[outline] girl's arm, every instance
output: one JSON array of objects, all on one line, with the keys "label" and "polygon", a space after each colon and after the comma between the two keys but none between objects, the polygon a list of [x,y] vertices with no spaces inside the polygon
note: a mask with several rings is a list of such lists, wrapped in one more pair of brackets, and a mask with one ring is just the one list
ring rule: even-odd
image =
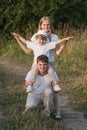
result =
[{"label": "girl's arm", "polygon": [[17,41],[22,50],[27,54],[31,54],[30,53],[32,50],[31,49],[26,47],[19,39],[19,38],[15,36],[15,38]]},{"label": "girl's arm", "polygon": [[63,39],[57,41],[56,44],[57,45],[58,45],[66,41],[66,42],[74,38],[73,36],[71,37],[67,37]]},{"label": "girl's arm", "polygon": [[59,56],[63,51],[67,43],[67,41],[64,42],[64,43],[59,46],[56,46],[56,54]]},{"label": "girl's arm", "polygon": [[19,40],[24,44],[26,44],[27,40],[22,37],[18,34],[14,32],[15,33],[11,33],[14,37],[18,37]]}]

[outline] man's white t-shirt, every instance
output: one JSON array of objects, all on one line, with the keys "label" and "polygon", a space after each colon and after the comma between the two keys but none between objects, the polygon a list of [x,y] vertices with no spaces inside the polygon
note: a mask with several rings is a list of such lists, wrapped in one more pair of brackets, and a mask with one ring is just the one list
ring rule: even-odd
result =
[{"label": "man's white t-shirt", "polygon": [[[54,42],[55,42],[59,40],[59,37],[55,34],[52,33],[51,36],[51,42],[48,38],[47,41],[47,43],[51,44],[49,43]],[[53,49],[49,51],[49,62],[54,62],[54,58],[55,60],[54,55],[54,49]],[[31,41],[37,42],[36,37],[36,33],[32,36]]]},{"label": "man's white t-shirt", "polygon": [[[55,49],[56,45],[56,42],[52,42],[49,44],[40,45],[36,42],[27,41],[27,48],[29,48],[33,50],[34,56],[34,63],[32,64],[37,64],[37,57],[43,54],[47,56],[49,59],[49,51],[53,49]],[[49,62],[50,62],[50,61],[49,60]]]},{"label": "man's white t-shirt", "polygon": [[[47,89],[51,89],[52,91],[52,84],[51,86],[52,81],[51,77],[47,74],[44,76],[37,75],[36,77],[35,84],[34,82],[32,89],[33,87],[32,93],[40,93],[38,94],[43,93],[45,93],[43,92]],[[29,74],[28,74],[25,79],[27,82],[28,80]]]}]

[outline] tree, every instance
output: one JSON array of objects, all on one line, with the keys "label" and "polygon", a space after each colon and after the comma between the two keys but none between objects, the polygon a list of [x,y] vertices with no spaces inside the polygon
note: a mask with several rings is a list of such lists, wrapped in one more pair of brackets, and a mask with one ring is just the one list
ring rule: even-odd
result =
[{"label": "tree", "polygon": [[2,34],[8,34],[12,31],[17,31],[26,32],[27,28],[33,33],[38,24],[40,18],[44,16],[50,16],[50,17],[52,20],[55,28],[57,28],[57,27],[60,22],[63,24],[68,23],[72,25],[73,26],[79,27],[82,25],[86,25],[87,23],[87,1],[85,0],[72,0],[74,1],[66,0],[40,0],[42,1],[38,0],[39,1],[35,0],[1,0],[0,9],[0,27]]}]

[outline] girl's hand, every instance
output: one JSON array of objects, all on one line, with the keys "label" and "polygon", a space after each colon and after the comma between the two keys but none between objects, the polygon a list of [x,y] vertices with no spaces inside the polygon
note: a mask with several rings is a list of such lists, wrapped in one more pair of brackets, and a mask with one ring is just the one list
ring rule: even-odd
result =
[{"label": "girl's hand", "polygon": [[75,37],[71,36],[73,37],[69,37],[65,38],[67,42],[68,41],[71,40]]},{"label": "girl's hand", "polygon": [[19,35],[16,33],[14,32],[10,34],[13,35],[11,36],[18,37],[19,39]]}]

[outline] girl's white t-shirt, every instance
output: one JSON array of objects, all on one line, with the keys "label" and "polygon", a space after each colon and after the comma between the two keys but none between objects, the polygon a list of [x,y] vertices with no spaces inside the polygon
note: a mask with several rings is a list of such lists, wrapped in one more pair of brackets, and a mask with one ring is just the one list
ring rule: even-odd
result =
[{"label": "girl's white t-shirt", "polygon": [[[37,57],[43,54],[47,56],[49,58],[50,57],[49,52],[50,50],[55,49],[56,45],[56,42],[52,42],[49,44],[40,45],[36,42],[27,41],[27,48],[29,48],[33,50],[34,56],[34,63],[32,64],[37,64]],[[49,62],[50,62],[50,61],[49,60]]]},{"label": "girl's white t-shirt", "polygon": [[[52,42],[55,42],[59,40],[59,37],[55,34],[52,33],[51,36],[51,41],[48,39],[46,43],[50,43],[49,44]],[[49,62],[54,62],[55,58],[54,57],[54,50],[56,49],[53,49],[49,51]],[[36,37],[36,33],[32,36],[31,41],[33,41],[37,42]]]}]

